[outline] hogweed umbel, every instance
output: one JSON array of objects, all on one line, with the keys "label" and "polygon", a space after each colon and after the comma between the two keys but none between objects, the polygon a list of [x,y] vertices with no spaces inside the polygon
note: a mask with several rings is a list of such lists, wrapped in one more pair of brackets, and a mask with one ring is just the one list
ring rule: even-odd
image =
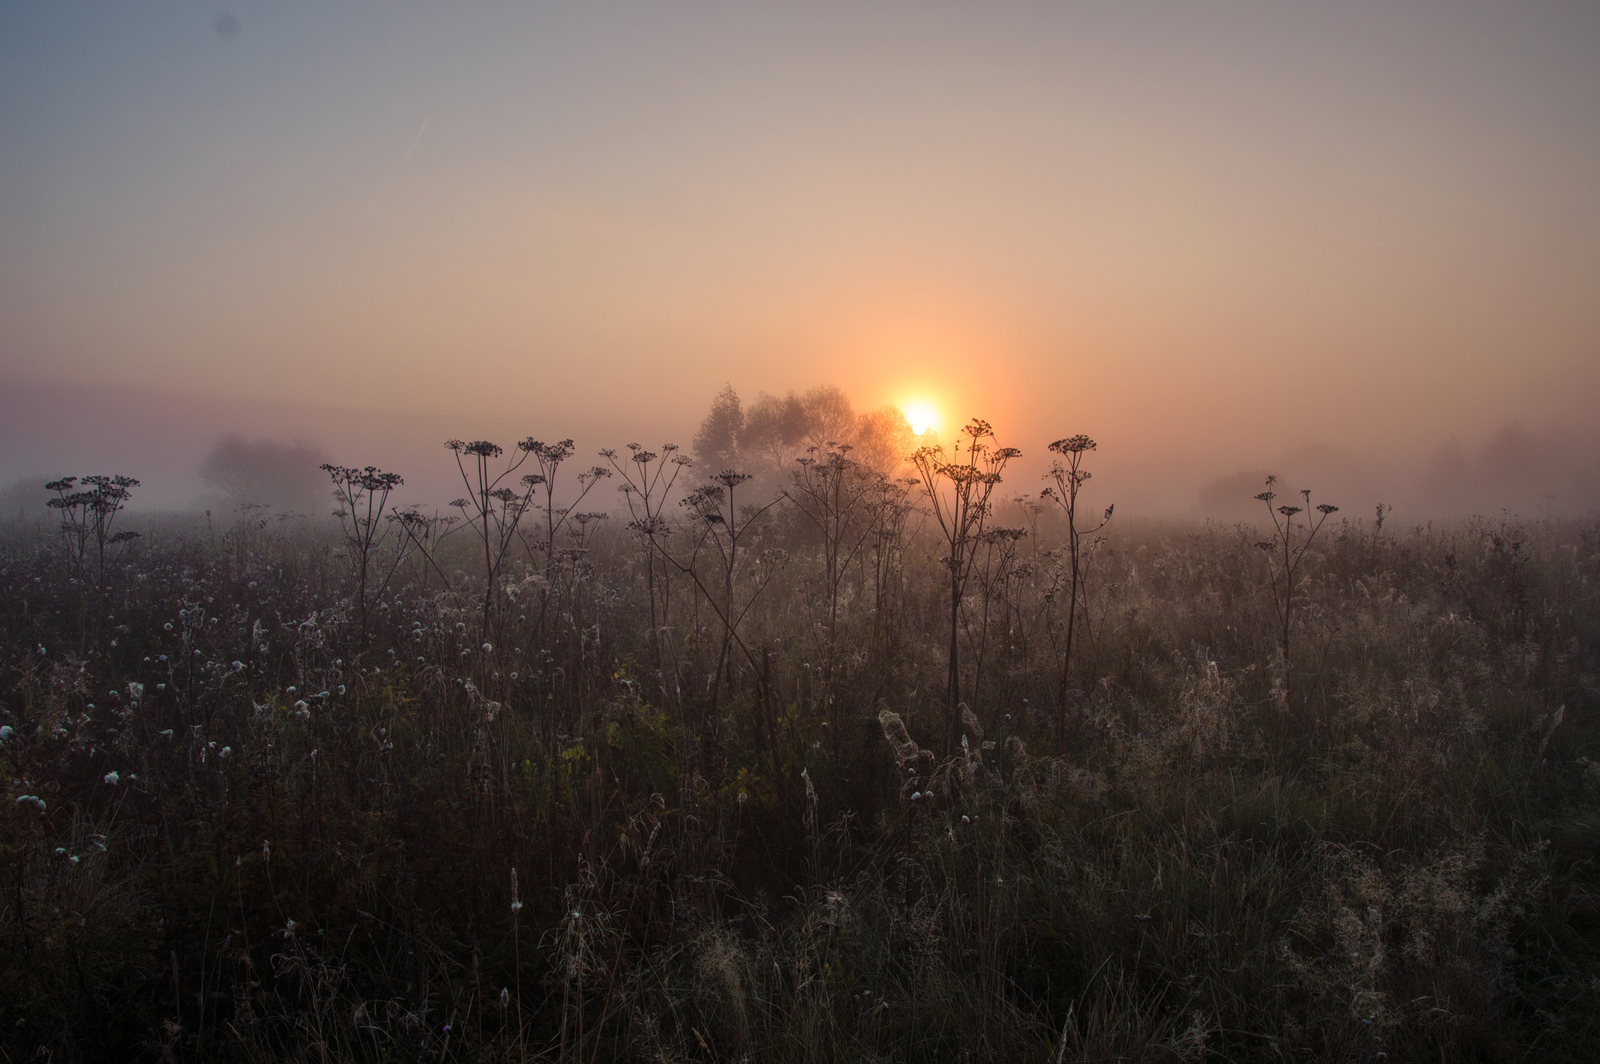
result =
[{"label": "hogweed umbel", "polygon": [[[1338,507],[1330,504],[1320,504],[1313,508],[1310,503],[1311,490],[1305,489],[1299,491],[1305,506],[1283,504],[1273,507],[1277,494],[1272,490],[1278,479],[1274,474],[1266,478],[1264,491],[1256,495],[1255,499],[1264,503],[1273,522],[1274,539],[1255,543],[1268,557],[1269,580],[1273,593],[1273,600],[1278,619],[1280,648],[1286,663],[1289,655],[1293,608],[1293,597],[1295,581],[1307,551],[1328,517],[1338,511]],[[1308,518],[1297,522],[1296,517],[1304,512]],[[1309,519],[1310,511],[1319,514],[1314,521]]]}]

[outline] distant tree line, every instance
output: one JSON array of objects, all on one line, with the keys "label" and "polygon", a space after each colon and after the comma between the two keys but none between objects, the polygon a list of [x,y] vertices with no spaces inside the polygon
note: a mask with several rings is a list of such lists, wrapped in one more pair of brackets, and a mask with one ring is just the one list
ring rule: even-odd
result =
[{"label": "distant tree line", "polygon": [[873,470],[891,475],[901,470],[919,442],[901,410],[890,404],[859,414],[843,391],[835,385],[822,385],[800,393],[792,391],[781,397],[763,392],[746,406],[730,383],[716,397],[693,442],[694,455],[699,466],[713,471],[732,467],[764,478],[784,475],[813,447],[818,454],[838,445],[849,445],[851,460]]}]

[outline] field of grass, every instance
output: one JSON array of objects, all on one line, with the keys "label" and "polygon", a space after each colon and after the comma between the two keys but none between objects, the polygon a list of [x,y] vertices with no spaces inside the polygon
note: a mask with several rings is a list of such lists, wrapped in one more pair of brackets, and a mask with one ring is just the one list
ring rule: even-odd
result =
[{"label": "field of grass", "polygon": [[[49,525],[4,532],[0,579],[0,1060],[747,1061],[1600,1060],[1600,522],[1502,520],[1403,530],[1333,516],[1301,555],[1287,599],[1271,529],[1118,523],[1083,541],[1074,650],[1062,673],[1070,546],[1056,512],[999,503],[952,612],[948,542],[905,484],[825,527],[791,499],[756,514],[712,493],[634,520],[531,510],[502,544],[504,509],[441,539],[430,521],[239,516],[228,523],[123,518],[141,537],[108,545],[103,563]],[[960,668],[950,700],[951,613]]]}]

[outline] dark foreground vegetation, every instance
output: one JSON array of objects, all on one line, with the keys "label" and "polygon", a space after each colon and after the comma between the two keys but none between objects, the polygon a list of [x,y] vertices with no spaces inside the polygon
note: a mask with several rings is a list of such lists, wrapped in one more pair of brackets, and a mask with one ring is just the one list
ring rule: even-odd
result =
[{"label": "dark foreground vegetation", "polygon": [[[14,527],[0,557],[0,1060],[558,1061],[1600,1060],[1599,523],[1501,520],[1405,531],[1318,513],[1311,498],[1264,500],[1261,529],[1064,523],[1090,441],[1063,440],[1053,496],[1001,500],[1004,454],[979,430],[948,460],[924,454],[916,484],[869,473],[840,452],[810,454],[786,494],[634,449],[569,478],[565,445],[454,445],[468,482],[453,523],[391,506],[379,471],[330,467],[344,517],[132,522],[68,482],[56,492],[69,529]],[[599,518],[625,476],[629,513]]]}]

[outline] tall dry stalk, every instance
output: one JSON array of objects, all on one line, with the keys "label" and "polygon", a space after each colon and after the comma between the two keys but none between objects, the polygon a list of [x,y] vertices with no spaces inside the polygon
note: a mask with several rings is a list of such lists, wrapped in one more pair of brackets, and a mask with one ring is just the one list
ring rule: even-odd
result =
[{"label": "tall dry stalk", "polygon": [[1041,491],[1040,498],[1055,501],[1064,512],[1067,521],[1068,583],[1066,627],[1057,692],[1057,746],[1065,742],[1067,698],[1077,616],[1081,609],[1087,613],[1087,603],[1083,601],[1085,580],[1082,537],[1096,533],[1105,527],[1113,515],[1114,505],[1106,507],[1099,524],[1082,530],[1077,523],[1079,494],[1083,485],[1093,475],[1082,466],[1085,453],[1097,449],[1096,441],[1084,434],[1053,441],[1048,449],[1066,461],[1054,460],[1046,477],[1055,483]]},{"label": "tall dry stalk", "polygon": [[1315,521],[1295,521],[1296,516],[1310,509],[1310,489],[1303,489],[1300,493],[1306,506],[1281,505],[1274,508],[1272,504],[1277,495],[1272,489],[1278,478],[1270,474],[1266,479],[1266,489],[1254,497],[1266,505],[1276,533],[1273,540],[1257,542],[1256,547],[1268,555],[1268,571],[1278,623],[1280,648],[1286,664],[1289,658],[1295,582],[1307,551],[1328,517],[1339,508],[1329,504],[1320,504],[1313,509],[1319,515]]},{"label": "tall dry stalk", "polygon": [[990,498],[1008,461],[1021,455],[1020,449],[997,446],[991,424],[976,417],[961,430],[948,461],[941,446],[923,446],[910,457],[949,552],[943,560],[949,576],[949,614],[945,742],[946,753],[953,753],[958,743],[960,692],[959,634],[962,599],[977,556],[977,547],[992,509]]}]

